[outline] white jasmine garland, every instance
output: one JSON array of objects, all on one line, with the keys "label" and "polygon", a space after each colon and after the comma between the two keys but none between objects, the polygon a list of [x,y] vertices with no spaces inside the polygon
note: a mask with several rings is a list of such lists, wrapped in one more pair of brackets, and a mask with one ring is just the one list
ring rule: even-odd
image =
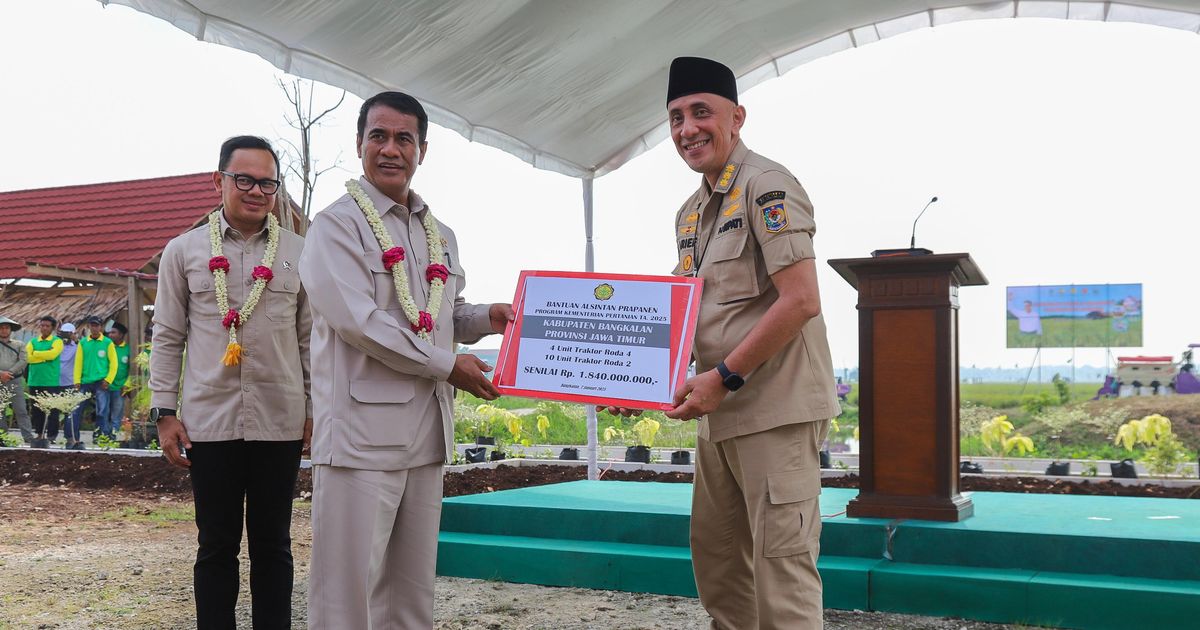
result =
[{"label": "white jasmine garland", "polygon": [[[375,206],[357,180],[348,180],[346,184],[348,192],[362,211],[383,252],[387,252],[397,246],[387,231]],[[392,265],[391,270],[398,299],[408,321],[420,337],[432,343],[431,327],[421,328],[420,310],[415,303],[404,266],[397,263]],[[432,213],[427,209],[422,220],[429,252],[430,266],[439,265],[443,257],[442,241],[437,222]],[[436,322],[442,302],[445,284],[441,278],[435,277],[429,281],[429,300],[427,311],[431,322]]]},{"label": "white jasmine garland", "polygon": [[229,307],[226,271],[229,263],[223,256],[223,237],[220,225],[220,218],[222,210],[218,209],[208,216],[211,257],[209,267],[214,277],[214,286],[218,308],[223,318],[223,323],[229,331],[229,342],[223,362],[226,366],[237,365],[240,361],[241,347],[237,340],[237,329],[245,325],[261,298],[267,284],[273,277],[271,270],[278,248],[280,226],[274,214],[267,214],[267,243],[261,265],[253,270],[252,275],[254,280],[250,293],[239,311],[231,311]]}]

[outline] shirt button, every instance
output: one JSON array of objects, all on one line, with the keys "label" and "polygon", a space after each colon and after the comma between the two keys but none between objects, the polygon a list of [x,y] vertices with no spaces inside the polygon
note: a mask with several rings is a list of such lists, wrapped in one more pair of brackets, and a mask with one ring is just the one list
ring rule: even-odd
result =
[{"label": "shirt button", "polygon": [[242,388],[244,392],[249,392],[251,391],[251,387],[248,385],[244,385],[243,388]]}]

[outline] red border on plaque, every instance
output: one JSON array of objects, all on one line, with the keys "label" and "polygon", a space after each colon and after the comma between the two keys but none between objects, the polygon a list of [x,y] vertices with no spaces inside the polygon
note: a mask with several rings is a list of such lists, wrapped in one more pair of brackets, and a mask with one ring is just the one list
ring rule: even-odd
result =
[{"label": "red border on plaque", "polygon": [[[670,300],[671,308],[671,331],[670,350],[671,372],[674,385],[672,393],[686,380],[704,280],[691,277],[551,271],[521,271],[512,305],[517,318],[506,327],[492,382],[503,394],[580,403],[641,409],[668,410],[674,408],[674,404],[651,401],[620,399],[597,396],[523,389],[514,387],[520,349],[520,332],[523,320],[526,280],[535,277],[651,282],[672,285]],[[688,304],[689,293],[694,297]],[[683,330],[677,330],[682,324]]]}]

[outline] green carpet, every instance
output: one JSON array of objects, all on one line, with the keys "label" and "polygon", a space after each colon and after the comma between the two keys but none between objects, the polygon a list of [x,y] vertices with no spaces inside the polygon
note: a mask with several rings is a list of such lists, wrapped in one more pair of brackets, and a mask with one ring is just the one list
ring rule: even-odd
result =
[{"label": "green carpet", "polygon": [[[846,518],[844,508],[858,491],[829,488],[820,497],[824,516],[820,560],[826,607],[886,611],[1079,628],[1200,628],[1200,500],[987,493],[974,493],[975,516],[960,523]],[[438,574],[519,582],[695,596],[688,541],[690,484],[582,481],[445,499],[438,562]]]}]

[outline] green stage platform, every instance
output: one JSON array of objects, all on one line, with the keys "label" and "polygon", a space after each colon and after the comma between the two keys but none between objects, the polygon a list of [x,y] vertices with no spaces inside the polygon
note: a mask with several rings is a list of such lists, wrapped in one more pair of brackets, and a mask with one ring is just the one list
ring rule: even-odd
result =
[{"label": "green stage platform", "polygon": [[[1139,629],[1200,628],[1200,500],[987,493],[972,493],[976,515],[962,523],[846,518],[843,510],[857,490],[826,488],[820,500],[824,521],[819,567],[825,583],[825,607],[899,612],[1062,627]],[[445,499],[438,557],[438,574],[518,582],[695,596],[688,541],[690,484],[582,481]]]}]

